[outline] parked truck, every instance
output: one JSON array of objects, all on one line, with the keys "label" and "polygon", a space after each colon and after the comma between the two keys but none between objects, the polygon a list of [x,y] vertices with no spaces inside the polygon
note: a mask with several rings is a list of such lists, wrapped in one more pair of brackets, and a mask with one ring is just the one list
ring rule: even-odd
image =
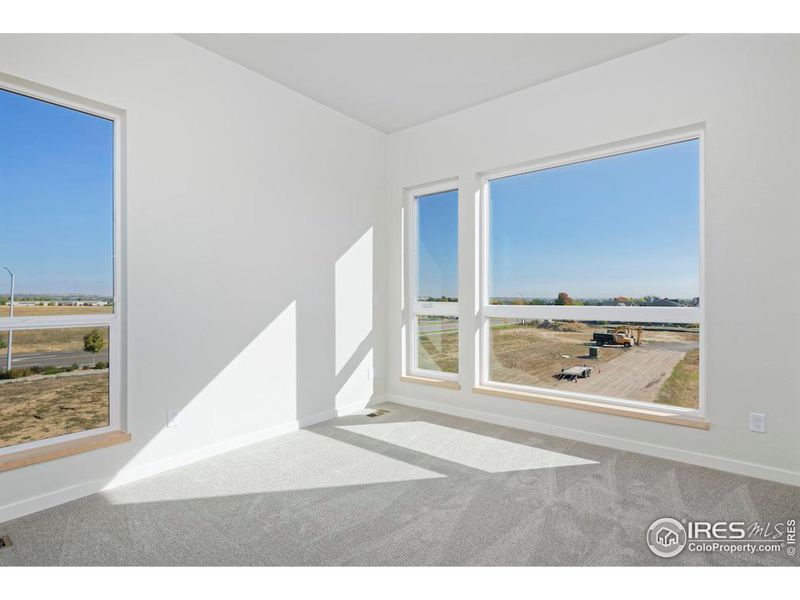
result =
[{"label": "parked truck", "polygon": [[619,327],[609,328],[605,333],[599,332],[594,333],[592,339],[595,345],[599,346],[612,345],[628,348],[641,343],[642,331],[642,327],[617,326]]}]

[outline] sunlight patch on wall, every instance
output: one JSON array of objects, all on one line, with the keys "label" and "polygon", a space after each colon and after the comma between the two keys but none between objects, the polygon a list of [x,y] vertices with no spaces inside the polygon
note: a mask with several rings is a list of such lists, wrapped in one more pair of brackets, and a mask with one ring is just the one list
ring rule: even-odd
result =
[{"label": "sunlight patch on wall", "polygon": [[187,447],[201,448],[295,421],[297,417],[297,337],[296,302],[292,301],[253,339],[225,365],[220,365],[218,372],[210,373],[211,381],[190,400],[172,399],[172,405],[177,411],[177,427],[167,428],[168,411],[154,417],[163,420],[163,425],[147,444],[108,485],[113,485],[127,478],[126,470],[168,456],[180,455]]},{"label": "sunlight patch on wall", "polygon": [[594,461],[492,437],[421,421],[411,421],[342,426],[338,428],[345,430],[451,462],[490,473],[495,473],[594,464]]}]

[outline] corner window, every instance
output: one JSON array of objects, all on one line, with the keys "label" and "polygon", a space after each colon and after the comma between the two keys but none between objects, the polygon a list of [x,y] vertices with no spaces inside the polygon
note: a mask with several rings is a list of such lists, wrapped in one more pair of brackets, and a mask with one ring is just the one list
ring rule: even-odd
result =
[{"label": "corner window", "polygon": [[670,412],[697,411],[701,408],[701,337],[702,333],[701,256],[701,202],[700,169],[702,139],[699,133],[525,170],[486,177],[483,188],[484,251],[481,269],[482,285],[481,382],[483,386],[549,393],[612,403],[655,405]]},{"label": "corner window", "polygon": [[118,233],[117,118],[89,108],[35,97],[22,90],[0,89],[0,293],[0,454],[118,429],[120,424],[119,405],[120,322]]},{"label": "corner window", "polygon": [[459,314],[458,293],[458,191],[450,186],[413,191],[408,198],[409,232],[407,261],[408,285],[407,304],[408,308],[407,335],[407,374],[417,376],[456,381],[458,370],[458,318]]}]

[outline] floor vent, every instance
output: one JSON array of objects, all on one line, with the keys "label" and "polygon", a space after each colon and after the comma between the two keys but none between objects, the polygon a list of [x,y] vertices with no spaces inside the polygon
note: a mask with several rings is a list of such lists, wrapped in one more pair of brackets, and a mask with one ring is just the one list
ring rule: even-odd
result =
[{"label": "floor vent", "polygon": [[8,547],[13,545],[11,540],[9,536],[0,536],[0,548]]},{"label": "floor vent", "polygon": [[381,416],[385,414],[388,414],[390,411],[383,409],[379,409],[375,411],[366,415],[368,417],[376,417]]}]

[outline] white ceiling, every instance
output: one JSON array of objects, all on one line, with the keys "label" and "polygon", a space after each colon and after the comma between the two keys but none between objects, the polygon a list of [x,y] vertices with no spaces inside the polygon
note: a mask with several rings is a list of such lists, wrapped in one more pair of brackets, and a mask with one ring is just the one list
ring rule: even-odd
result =
[{"label": "white ceiling", "polygon": [[391,133],[666,41],[677,36],[654,34],[185,34],[185,38],[381,131]]}]

